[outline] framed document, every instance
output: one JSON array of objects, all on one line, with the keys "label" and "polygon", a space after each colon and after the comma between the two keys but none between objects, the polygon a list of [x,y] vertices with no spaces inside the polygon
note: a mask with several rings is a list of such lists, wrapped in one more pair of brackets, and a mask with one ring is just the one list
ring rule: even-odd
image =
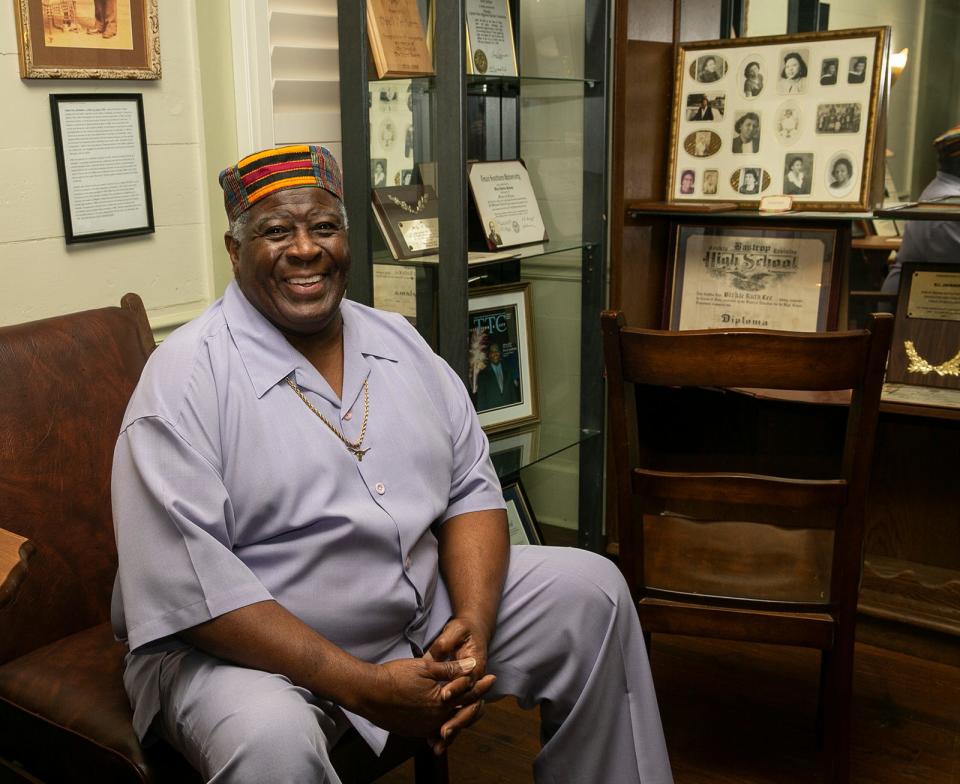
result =
[{"label": "framed document", "polygon": [[537,453],[539,448],[539,425],[529,428],[496,434],[489,438],[489,451],[491,459],[498,476],[503,480],[510,478],[518,473],[520,469],[529,464]]},{"label": "framed document", "polygon": [[533,243],[544,242],[548,239],[536,196],[528,172],[520,160],[472,163],[469,168],[468,179],[489,250],[493,251],[508,247]]},{"label": "framed document", "polygon": [[155,232],[142,98],[140,94],[104,94],[50,94],[50,101],[66,244],[124,237]]},{"label": "framed document", "polygon": [[157,0],[55,0],[14,0],[21,78],[91,79],[159,79],[161,75],[158,23]]},{"label": "framed document", "polygon": [[439,234],[438,212],[439,208],[437,197],[432,187],[427,185],[412,185],[381,188],[373,188],[372,195],[374,213],[391,253],[395,259],[410,259],[438,252]]},{"label": "framed document", "polygon": [[482,426],[488,433],[538,421],[539,412],[535,371],[532,308],[528,283],[477,289],[469,298],[469,374],[468,387]]},{"label": "framed document", "polygon": [[466,55],[467,73],[480,75],[516,77],[518,72],[510,10],[508,0],[465,0],[465,11],[467,51]]},{"label": "framed document", "polygon": [[876,144],[883,130],[888,88],[889,28],[883,27],[781,36],[718,40],[683,44],[678,47],[673,101],[667,201],[728,201],[752,208],[765,196],[790,195],[797,209],[845,210],[870,208],[882,200],[884,162],[882,144]]},{"label": "framed document", "polygon": [[886,378],[886,382],[945,388],[960,389],[960,272],[955,264],[903,263],[900,287],[891,349]]},{"label": "framed document", "polygon": [[540,545],[544,544],[542,533],[535,517],[530,503],[519,478],[505,484],[502,488],[503,497],[506,504],[506,508],[511,545]]},{"label": "framed document", "polygon": [[433,63],[426,42],[423,24],[416,0],[366,0],[366,18],[369,43],[378,78],[434,75]]},{"label": "framed document", "polygon": [[669,273],[665,328],[675,330],[722,328],[752,328],[812,332],[836,328],[840,265],[834,263],[837,232],[831,229],[776,229],[764,227],[719,225],[709,226],[680,224],[675,229],[673,258]]}]

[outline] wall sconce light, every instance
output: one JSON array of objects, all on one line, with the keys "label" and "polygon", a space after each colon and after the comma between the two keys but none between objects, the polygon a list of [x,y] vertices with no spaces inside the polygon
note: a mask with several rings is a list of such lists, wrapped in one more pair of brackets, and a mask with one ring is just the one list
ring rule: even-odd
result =
[{"label": "wall sconce light", "polygon": [[909,52],[909,49],[905,47],[899,51],[891,54],[889,60],[889,65],[891,76],[891,87],[895,85],[900,76],[907,64]]}]

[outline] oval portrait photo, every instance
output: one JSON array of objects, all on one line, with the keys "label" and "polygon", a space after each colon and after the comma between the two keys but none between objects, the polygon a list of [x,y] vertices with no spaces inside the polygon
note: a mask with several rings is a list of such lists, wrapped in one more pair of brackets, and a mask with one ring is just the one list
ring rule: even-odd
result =
[{"label": "oval portrait photo", "polygon": [[723,78],[726,73],[727,67],[726,61],[718,55],[714,54],[709,54],[698,57],[695,61],[691,63],[689,70],[690,76],[700,83],[710,83],[715,82]]},{"label": "oval portrait photo", "polygon": [[758,195],[768,188],[771,180],[770,176],[766,171],[759,167],[746,167],[735,170],[730,179],[730,186],[741,195]]},{"label": "oval portrait photo", "polygon": [[721,147],[721,140],[718,134],[712,131],[706,130],[699,130],[688,134],[683,143],[684,150],[689,154],[695,157],[708,157],[717,153]]},{"label": "oval portrait photo", "polygon": [[778,83],[778,91],[782,94],[800,94],[806,92],[806,84],[808,73],[809,51],[806,47],[784,51],[781,56],[781,62]]},{"label": "oval portrait photo", "polygon": [[787,146],[794,143],[800,134],[800,127],[801,113],[799,104],[795,101],[791,100],[783,103],[777,108],[774,130],[779,141]]},{"label": "oval portrait photo", "polygon": [[828,191],[832,196],[839,197],[849,194],[854,185],[856,173],[852,155],[846,151],[835,154],[830,160],[826,170],[826,183]]},{"label": "oval portrait photo", "polygon": [[757,97],[763,92],[765,83],[763,61],[758,55],[754,54],[747,57],[743,62],[740,69],[741,92],[744,97],[749,99]]}]

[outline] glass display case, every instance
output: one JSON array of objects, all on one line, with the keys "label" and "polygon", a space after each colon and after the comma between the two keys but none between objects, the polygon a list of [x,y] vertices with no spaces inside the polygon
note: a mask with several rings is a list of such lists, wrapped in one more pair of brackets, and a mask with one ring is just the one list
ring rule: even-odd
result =
[{"label": "glass display case", "polygon": [[[518,467],[541,522],[578,529],[579,544],[593,550],[602,549],[603,383],[598,314],[605,305],[606,227],[607,92],[609,0],[558,0],[547,5],[530,0],[508,0],[518,75],[500,76],[468,74],[465,16],[469,0],[419,3],[426,30],[431,31],[435,76],[379,80],[369,60],[365,3],[343,0],[338,3],[345,200],[350,219],[354,262],[349,297],[403,313],[438,353],[457,371],[473,394],[478,392],[477,345],[471,352],[470,311],[479,291],[524,291],[524,307],[529,326],[521,337],[505,333],[504,363],[526,358],[535,415],[515,419],[523,428],[512,428],[510,417],[489,430],[492,440],[535,431],[537,447]],[[523,162],[545,233],[545,240],[493,249],[472,198],[467,173],[472,163],[518,160]],[[439,252],[420,255],[398,252],[371,206],[376,187],[427,184],[434,190]],[[395,199],[412,217],[425,203]]]}]

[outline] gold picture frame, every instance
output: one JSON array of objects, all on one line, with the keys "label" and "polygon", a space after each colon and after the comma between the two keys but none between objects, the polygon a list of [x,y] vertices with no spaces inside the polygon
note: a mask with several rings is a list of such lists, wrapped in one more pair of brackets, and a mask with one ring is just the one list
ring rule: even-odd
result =
[{"label": "gold picture frame", "polygon": [[870,209],[882,201],[884,119],[889,89],[890,27],[875,27],[790,35],[689,42],[677,47],[666,197],[667,202],[702,201],[732,202],[745,209],[756,208],[764,196],[790,195],[796,210],[854,211]]},{"label": "gold picture frame", "polygon": [[14,0],[21,79],[55,78],[60,79],[122,79],[149,80],[161,78],[158,9],[158,0]]}]

